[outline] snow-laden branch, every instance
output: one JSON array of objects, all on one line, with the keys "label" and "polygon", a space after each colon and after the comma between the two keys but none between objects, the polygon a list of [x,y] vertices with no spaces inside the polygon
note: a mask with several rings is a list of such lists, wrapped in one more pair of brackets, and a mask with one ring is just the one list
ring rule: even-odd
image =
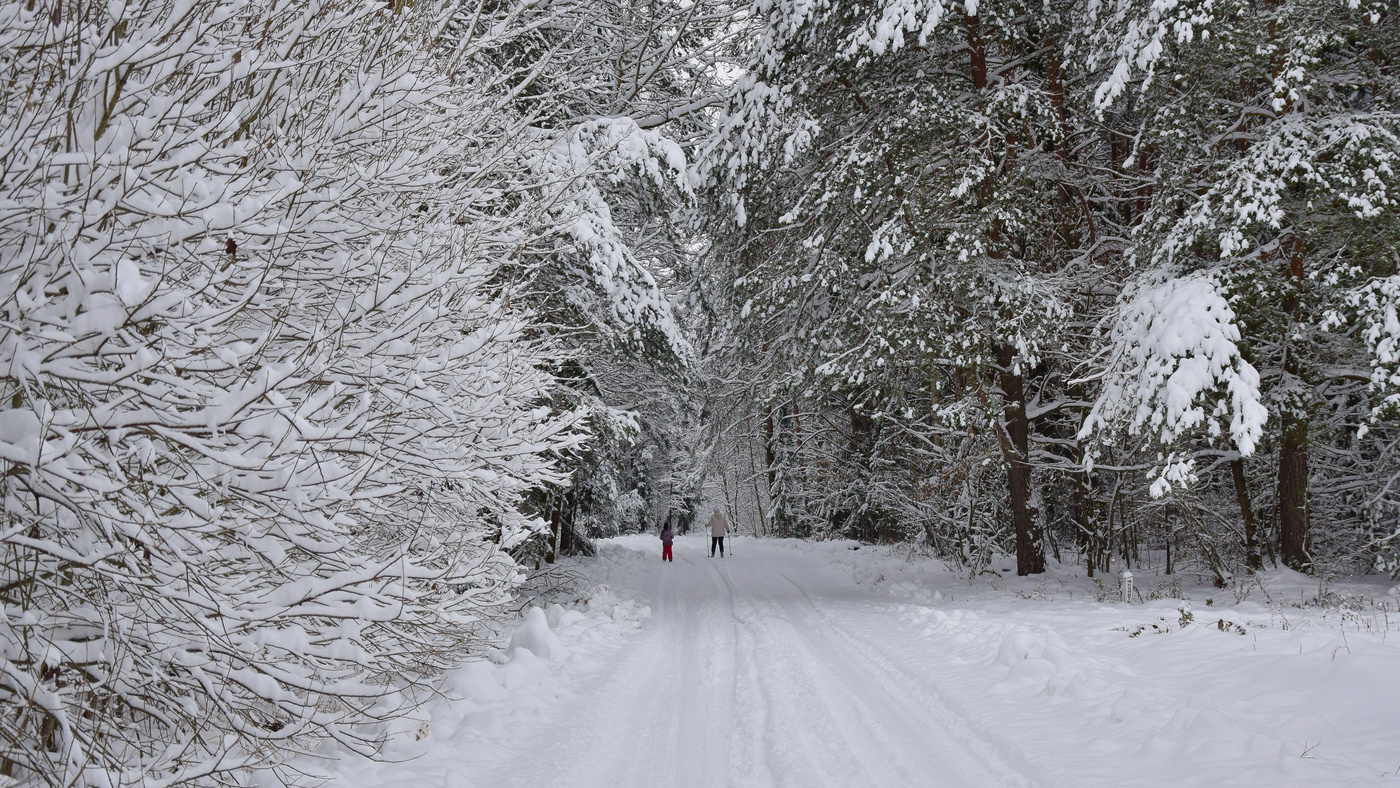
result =
[{"label": "snow-laden branch", "polygon": [[169,785],[219,777],[329,737],[371,753],[387,719],[415,703],[410,687],[469,655],[519,579],[506,550],[540,528],[519,506],[533,488],[562,482],[556,456],[584,439],[578,413],[546,406],[555,384],[531,315],[511,305],[495,276],[518,243],[566,231],[548,217],[501,198],[501,184],[523,180],[512,165],[540,147],[497,102],[509,86],[479,72],[467,85],[447,78],[426,46],[449,11],[429,3],[407,10],[340,0],[207,3],[143,0],[118,6],[0,4],[0,103],[7,121],[0,135],[0,487],[6,509],[0,551],[0,718],[8,775],[30,785]]},{"label": "snow-laden branch", "polygon": [[[1158,276],[1141,283],[1122,304],[1108,334],[1111,352],[1098,397],[1080,429],[1080,438],[1124,428],[1129,436],[1147,432],[1165,448],[1202,429],[1211,439],[1226,435],[1245,457],[1253,452],[1269,414],[1261,399],[1259,374],[1239,353],[1240,334],[1233,311],[1211,274],[1200,273],[1176,277]],[[1165,461],[1152,488],[1153,495],[1164,495],[1172,482],[1184,483],[1190,479],[1190,460],[1175,460],[1173,455]]]}]

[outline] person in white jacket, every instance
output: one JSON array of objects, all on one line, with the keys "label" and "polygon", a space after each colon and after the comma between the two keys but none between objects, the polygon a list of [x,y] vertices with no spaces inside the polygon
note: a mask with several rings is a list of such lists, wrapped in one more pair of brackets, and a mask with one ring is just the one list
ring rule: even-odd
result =
[{"label": "person in white jacket", "polygon": [[720,508],[716,507],[708,522],[708,527],[711,536],[710,557],[714,558],[717,547],[721,558],[724,558],[724,538],[727,534],[728,522]]}]

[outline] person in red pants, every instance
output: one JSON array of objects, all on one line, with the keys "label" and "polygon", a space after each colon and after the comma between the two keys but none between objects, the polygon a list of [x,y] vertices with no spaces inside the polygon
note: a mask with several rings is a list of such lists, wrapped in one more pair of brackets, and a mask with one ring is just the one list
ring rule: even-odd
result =
[{"label": "person in red pants", "polygon": [[669,520],[663,527],[660,536],[663,546],[662,557],[663,561],[673,561],[672,545],[674,535]]}]

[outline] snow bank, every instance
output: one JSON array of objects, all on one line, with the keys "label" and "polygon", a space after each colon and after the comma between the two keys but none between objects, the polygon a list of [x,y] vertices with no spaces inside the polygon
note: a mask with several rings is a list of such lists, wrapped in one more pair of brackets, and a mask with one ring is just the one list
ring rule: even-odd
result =
[{"label": "snow bank", "polygon": [[[561,701],[574,695],[573,688],[603,665],[651,613],[648,605],[621,597],[605,583],[590,583],[587,591],[567,606],[558,603],[530,607],[502,639],[503,647],[490,652],[485,659],[464,665],[446,675],[435,689],[439,695],[414,714],[390,724],[380,761],[371,761],[331,746],[313,759],[302,759],[294,765],[309,774],[324,776],[339,787],[445,785],[449,788],[466,788],[475,785],[470,776],[488,766],[521,756],[517,733],[545,721]],[[599,561],[578,567],[591,580],[626,576],[635,562],[632,550],[605,550]]]},{"label": "snow bank", "polygon": [[1031,772],[1045,775],[1045,784],[1341,786],[1400,783],[1400,763],[1394,747],[1400,718],[1400,602],[1389,581],[1372,577],[1326,583],[1285,569],[1267,572],[1232,589],[1219,589],[1193,577],[1169,576],[1134,566],[1142,603],[1122,604],[1112,583],[1090,581],[1077,567],[1057,567],[1039,577],[1019,578],[995,572],[971,579],[933,559],[911,556],[907,550],[835,542],[793,547],[822,555],[831,570],[848,576],[851,586],[883,588],[901,607],[907,635],[925,643],[929,678],[975,714],[982,727],[1017,745]]},{"label": "snow bank", "polygon": [[[556,662],[567,657],[567,650],[547,619],[544,611],[537,607],[530,607],[526,615],[524,622],[512,635],[506,653],[513,658],[523,656],[519,652],[524,650],[551,662]],[[555,619],[555,627],[563,616],[557,615]],[[550,607],[559,608],[558,604]]]}]

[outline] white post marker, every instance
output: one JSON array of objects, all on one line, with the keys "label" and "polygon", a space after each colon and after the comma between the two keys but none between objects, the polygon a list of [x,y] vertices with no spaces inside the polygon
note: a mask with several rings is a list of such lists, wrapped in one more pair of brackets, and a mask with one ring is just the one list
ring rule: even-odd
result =
[{"label": "white post marker", "polygon": [[1129,570],[1124,570],[1121,574],[1121,580],[1122,598],[1125,603],[1131,603],[1131,595],[1133,588],[1133,575]]}]

